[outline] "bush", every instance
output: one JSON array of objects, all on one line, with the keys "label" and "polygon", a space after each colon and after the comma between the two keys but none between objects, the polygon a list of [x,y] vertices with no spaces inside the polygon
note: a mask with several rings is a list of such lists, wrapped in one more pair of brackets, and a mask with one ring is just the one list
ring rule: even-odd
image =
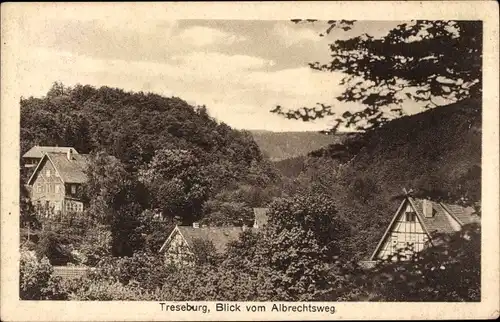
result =
[{"label": "bush", "polygon": [[136,283],[132,283],[125,285],[117,281],[101,279],[96,281],[88,278],[84,278],[72,282],[72,286],[67,287],[73,290],[68,296],[70,300],[85,301],[106,301],[119,300],[123,301],[146,300],[150,298],[145,290],[144,290]]},{"label": "bush", "polygon": [[47,258],[45,257],[39,260],[33,252],[23,251],[21,252],[20,271],[20,298],[23,300],[62,300],[67,299],[67,293],[62,287],[60,277],[53,276],[53,269]]}]

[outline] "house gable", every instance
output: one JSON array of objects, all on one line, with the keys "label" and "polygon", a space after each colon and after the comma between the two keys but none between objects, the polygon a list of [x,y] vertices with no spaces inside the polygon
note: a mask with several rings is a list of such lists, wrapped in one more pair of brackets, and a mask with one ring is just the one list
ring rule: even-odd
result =
[{"label": "house gable", "polygon": [[439,235],[446,234],[451,234],[461,230],[463,225],[467,223],[476,222],[480,223],[480,218],[473,208],[456,205],[451,205],[424,199],[419,199],[407,196],[398,209],[370,258],[371,261],[392,257],[398,250],[406,248],[409,244],[413,247],[413,251],[408,251],[407,255],[414,252],[421,252],[427,243],[432,243],[434,238]]},{"label": "house gable", "polygon": [[[401,204],[394,216],[391,222],[377,246],[370,259],[373,260],[391,258],[399,249],[403,249],[409,245],[412,245],[413,251],[418,252],[423,250],[425,246],[431,239],[429,234],[423,222],[421,214],[415,209],[414,204],[408,197]],[[411,254],[411,252],[407,252],[407,256]]]},{"label": "house gable", "polygon": [[[165,261],[171,263],[177,263],[181,262],[186,263],[192,262],[197,242],[199,241],[212,243],[216,252],[221,253],[227,250],[228,245],[232,242],[237,240],[245,229],[242,227],[204,227],[176,226],[163,244],[159,251],[160,253],[164,253]],[[245,228],[252,230],[255,228]]]},{"label": "house gable", "polygon": [[181,237],[186,243],[187,245],[187,243],[183,237],[177,225],[176,225],[165,241],[161,247],[159,251],[159,253],[161,253],[167,250],[174,239],[177,240]]},{"label": "house gable", "polygon": [[171,233],[160,249],[159,253],[164,253],[164,259],[166,264],[188,264],[192,263],[193,255],[189,244],[183,235],[178,226],[176,226]]},{"label": "house gable", "polygon": [[31,200],[38,210],[43,210],[46,212],[58,212],[64,209],[65,201],[64,203],[65,195],[65,185],[57,169],[51,161],[49,157],[45,156],[38,165],[35,172],[34,172],[29,181],[30,195]]},{"label": "house gable", "polygon": [[[47,170],[46,166],[48,162],[49,163],[51,164],[47,165],[52,169],[53,173],[52,175],[54,175],[59,178],[63,181],[58,170],[50,158],[47,154],[44,154],[43,156],[37,165],[27,182],[27,185],[33,186],[34,182],[39,178],[43,170]],[[43,173],[42,176],[40,177],[43,177]]]}]

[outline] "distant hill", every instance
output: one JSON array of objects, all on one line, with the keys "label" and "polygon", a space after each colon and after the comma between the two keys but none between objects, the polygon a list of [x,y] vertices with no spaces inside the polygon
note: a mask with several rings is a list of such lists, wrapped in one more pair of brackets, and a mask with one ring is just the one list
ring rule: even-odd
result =
[{"label": "distant hill", "polygon": [[402,188],[413,189],[417,196],[429,196],[435,199],[444,199],[450,202],[459,202],[464,198],[470,201],[481,201],[481,102],[474,100],[465,100],[458,103],[433,109],[414,115],[400,118],[342,145],[334,144],[313,152],[300,163],[300,159],[286,160],[294,166],[289,172],[293,172],[301,168],[301,181],[305,181],[304,186],[314,186],[335,196],[338,201],[338,209],[352,224],[355,233],[351,242],[357,255],[369,255],[395,211],[402,195]]},{"label": "distant hill", "polygon": [[346,135],[342,133],[334,135],[328,135],[317,132],[310,131],[304,132],[275,132],[260,130],[251,130],[250,132],[253,136],[255,141],[264,155],[268,156],[271,161],[278,161],[307,155],[310,152],[324,147],[334,143],[340,143]]}]

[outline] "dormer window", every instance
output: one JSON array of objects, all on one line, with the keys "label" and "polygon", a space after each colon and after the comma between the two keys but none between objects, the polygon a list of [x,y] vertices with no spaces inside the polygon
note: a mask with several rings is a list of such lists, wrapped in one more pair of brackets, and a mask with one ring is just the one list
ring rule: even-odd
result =
[{"label": "dormer window", "polygon": [[71,192],[72,194],[76,194],[76,185],[71,185]]}]

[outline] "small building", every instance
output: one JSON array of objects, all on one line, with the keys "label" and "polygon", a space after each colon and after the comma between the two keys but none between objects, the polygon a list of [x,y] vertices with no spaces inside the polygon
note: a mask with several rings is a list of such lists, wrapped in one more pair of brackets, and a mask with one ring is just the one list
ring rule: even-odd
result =
[{"label": "small building", "polygon": [[45,153],[61,153],[65,154],[69,152],[73,154],[78,154],[75,148],[69,147],[47,146],[40,146],[36,145],[33,147],[22,156],[24,162],[24,166],[28,168],[35,167],[39,162],[42,158]]},{"label": "small building", "polygon": [[454,205],[406,196],[398,208],[384,234],[367,263],[393,258],[395,253],[411,244],[412,249],[405,252],[406,257],[402,260],[407,259],[415,252],[419,252],[432,243],[437,234],[451,234],[461,230],[462,226],[472,223],[480,223],[480,219],[473,207],[463,207],[459,205]]},{"label": "small building", "polygon": [[84,207],[83,203],[79,196],[81,185],[87,181],[87,177],[85,173],[85,169],[88,162],[88,156],[84,154],[73,153],[72,147],[66,153],[54,152],[48,152],[44,153],[28,181],[27,185],[30,192],[30,199],[35,207],[47,214],[52,214],[74,212],[82,212]]},{"label": "small building", "polygon": [[239,239],[242,232],[246,230],[256,230],[261,228],[267,223],[267,208],[254,208],[254,214],[255,218],[253,227],[215,227],[199,226],[198,222],[190,226],[182,226],[176,225],[158,252],[163,254],[166,264],[170,263],[186,265],[192,264],[194,256],[194,249],[197,242],[203,242],[207,241],[212,243],[216,251],[220,253],[224,252],[227,248],[228,244]]}]

